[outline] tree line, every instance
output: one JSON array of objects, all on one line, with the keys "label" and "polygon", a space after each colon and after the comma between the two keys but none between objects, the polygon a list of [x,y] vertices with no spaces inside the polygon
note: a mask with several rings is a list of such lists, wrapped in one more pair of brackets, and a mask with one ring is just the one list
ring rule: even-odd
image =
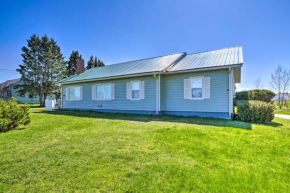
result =
[{"label": "tree line", "polygon": [[[46,35],[40,37],[34,34],[27,41],[27,46],[22,47],[22,62],[17,70],[20,73],[23,84],[15,86],[18,93],[22,95],[28,93],[29,95],[38,96],[40,105],[44,106],[45,99],[50,95],[60,96],[60,88],[58,85],[58,81],[67,77],[70,77],[76,74],[77,70],[77,65],[76,61],[78,58],[82,58],[78,51],[72,51],[68,60],[68,61],[65,60],[60,47],[54,39],[49,37]],[[97,57],[91,56],[87,64],[86,69],[89,69],[97,67],[105,66],[105,64],[99,59]]]}]

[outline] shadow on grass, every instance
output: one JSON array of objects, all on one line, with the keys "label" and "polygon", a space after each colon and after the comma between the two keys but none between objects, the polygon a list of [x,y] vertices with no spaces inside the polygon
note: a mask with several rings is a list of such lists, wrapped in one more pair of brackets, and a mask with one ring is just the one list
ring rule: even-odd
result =
[{"label": "shadow on grass", "polygon": [[[242,129],[251,130],[252,128],[252,123],[230,120],[214,118],[192,117],[184,117],[165,115],[160,116],[144,115],[131,114],[113,113],[107,113],[88,111],[72,111],[66,110],[48,111],[44,111],[31,112],[34,113],[46,114],[55,115],[72,116],[90,118],[97,118],[117,120],[135,121],[142,122],[149,122],[153,121],[160,122],[170,122],[190,124],[211,126],[222,127],[229,127]],[[281,124],[272,122],[272,123],[264,125],[275,127],[281,126]]]}]

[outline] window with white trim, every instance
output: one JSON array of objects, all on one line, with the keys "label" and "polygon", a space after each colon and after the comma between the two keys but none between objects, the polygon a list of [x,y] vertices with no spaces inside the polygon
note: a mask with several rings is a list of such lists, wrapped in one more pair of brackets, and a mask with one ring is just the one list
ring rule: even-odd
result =
[{"label": "window with white trim", "polygon": [[199,98],[203,98],[203,78],[192,78],[191,81],[191,97],[194,98],[198,99]]},{"label": "window with white trim", "polygon": [[82,100],[82,86],[70,86],[66,88],[66,99],[69,100]]},{"label": "window with white trim", "polygon": [[92,100],[110,100],[114,99],[114,84],[113,84],[107,83],[109,84],[100,84],[92,85]]},{"label": "window with white trim", "polygon": [[127,99],[132,100],[140,100],[145,99],[145,82],[143,81],[130,81],[132,82],[127,82],[126,88],[127,90]]},{"label": "window with white trim", "polygon": [[140,97],[140,82],[132,82],[132,99],[139,99]]},{"label": "window with white trim", "polygon": [[188,79],[184,79],[184,99],[197,100],[209,99],[210,97],[210,77],[192,77]]}]

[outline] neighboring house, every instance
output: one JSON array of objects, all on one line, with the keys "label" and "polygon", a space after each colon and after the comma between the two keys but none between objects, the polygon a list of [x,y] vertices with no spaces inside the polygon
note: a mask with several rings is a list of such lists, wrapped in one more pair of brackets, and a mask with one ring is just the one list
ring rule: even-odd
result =
[{"label": "neighboring house", "polygon": [[230,119],[233,114],[233,99],[235,92],[235,83],[240,83],[241,79],[241,68],[243,64],[242,47],[233,47],[224,49],[192,54],[181,53],[139,60],[110,65],[103,67],[94,68],[83,72],[84,61],[80,59],[77,60],[78,75],[60,81],[62,89],[62,109],[92,110],[102,112],[113,112],[142,114],[163,115],[197,116],[226,118]]},{"label": "neighboring house", "polygon": [[281,94],[276,94],[276,96],[271,100],[275,101],[279,101],[279,97],[281,101],[283,99],[283,101],[289,101],[290,99],[290,93],[284,93],[284,97],[283,97],[283,93],[279,93]]},{"label": "neighboring house", "polygon": [[[7,101],[11,100],[12,97],[15,97],[19,103],[29,103],[27,104],[39,103],[39,97],[36,95],[28,95],[30,94],[21,95],[18,93],[17,93],[15,88],[13,86],[20,85],[23,83],[20,79],[14,79],[12,80],[8,80],[0,84],[0,99],[4,99],[2,100]],[[50,96],[51,99],[55,99],[55,96]]]}]

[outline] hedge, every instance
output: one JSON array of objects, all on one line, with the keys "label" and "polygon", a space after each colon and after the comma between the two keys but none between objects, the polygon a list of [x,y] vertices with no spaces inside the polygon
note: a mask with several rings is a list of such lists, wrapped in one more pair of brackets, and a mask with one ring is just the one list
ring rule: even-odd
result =
[{"label": "hedge", "polygon": [[262,123],[271,122],[274,118],[274,111],[275,107],[273,104],[264,102],[263,101],[243,100],[239,100],[238,102],[237,100],[238,113],[237,118],[240,120],[247,122],[255,122]]},{"label": "hedge", "polygon": [[272,102],[272,100],[276,95],[275,93],[269,90],[263,89],[253,89],[255,90],[251,90],[238,92],[237,91],[235,99],[236,101],[241,100],[255,100],[267,102]]},{"label": "hedge", "polygon": [[12,98],[12,100],[8,102],[6,102],[2,100],[0,100],[0,132],[4,132],[17,128],[21,125],[27,125],[29,124],[31,120],[30,119],[29,107],[27,106],[22,106],[22,107],[18,104],[16,99],[14,98]]}]

